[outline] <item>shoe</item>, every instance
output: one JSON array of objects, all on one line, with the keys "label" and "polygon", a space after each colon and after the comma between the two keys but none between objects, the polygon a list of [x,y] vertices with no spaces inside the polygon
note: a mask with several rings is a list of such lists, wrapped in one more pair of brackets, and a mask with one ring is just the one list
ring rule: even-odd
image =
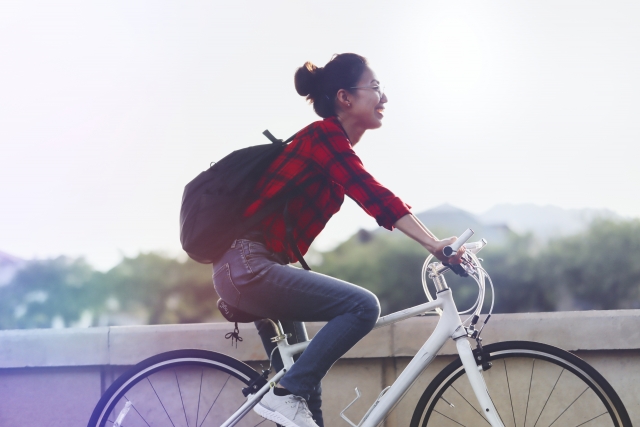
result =
[{"label": "shoe", "polygon": [[305,399],[291,394],[286,396],[278,396],[274,394],[274,388],[271,388],[269,391],[254,408],[254,411],[264,418],[274,422],[285,427],[319,427],[314,421]]}]

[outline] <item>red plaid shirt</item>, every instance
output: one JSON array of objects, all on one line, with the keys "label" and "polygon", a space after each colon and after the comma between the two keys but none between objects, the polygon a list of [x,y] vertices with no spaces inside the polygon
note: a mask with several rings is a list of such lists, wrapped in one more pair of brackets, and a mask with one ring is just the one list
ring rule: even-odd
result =
[{"label": "red plaid shirt", "polygon": [[[392,230],[396,221],[410,212],[410,207],[371,176],[365,169],[361,161],[354,151],[344,129],[336,117],[332,117],[315,122],[300,131],[270,166],[256,186],[257,198],[246,210],[244,216],[249,217],[259,211],[266,201],[279,195],[288,183],[302,189],[301,193],[289,200],[289,210],[293,227],[293,235],[301,253],[305,254],[315,238],[323,229],[329,220],[341,207],[345,194],[351,198],[371,216],[375,218],[380,226]],[[298,260],[286,244],[286,230],[282,211],[277,210],[254,228],[263,234],[267,248],[275,252],[286,252],[292,263]]]}]

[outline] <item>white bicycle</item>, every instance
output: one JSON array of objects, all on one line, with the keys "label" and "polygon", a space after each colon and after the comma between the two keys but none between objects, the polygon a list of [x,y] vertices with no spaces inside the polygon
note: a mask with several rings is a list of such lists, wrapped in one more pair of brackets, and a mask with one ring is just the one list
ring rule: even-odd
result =
[{"label": "white bicycle", "polygon": [[[351,422],[343,413],[361,396],[356,388],[357,397],[340,414],[352,427],[374,427],[380,424],[435,357],[448,339],[455,341],[459,356],[439,373],[423,392],[412,417],[410,427],[457,426],[530,427],[534,426],[583,427],[607,426],[632,427],[630,419],[617,393],[599,373],[580,358],[559,348],[535,342],[513,341],[482,345],[480,335],[491,314],[494,302],[480,326],[479,320],[485,297],[485,282],[492,282],[476,255],[487,242],[465,243],[467,249],[463,268],[478,284],[479,292],[474,307],[460,314],[443,274],[450,268],[428,257],[423,268],[423,286],[429,302],[381,317],[374,328],[384,327],[411,317],[435,311],[441,317],[435,330],[393,384],[383,390],[359,423]],[[89,422],[88,427],[184,426],[189,427],[213,426],[218,427],[267,425],[272,422],[264,420],[251,410],[274,383],[279,381],[294,362],[294,356],[303,352],[311,341],[289,344],[278,321],[272,321],[277,335],[273,338],[285,367],[269,379],[270,369],[259,373],[246,364],[221,353],[192,349],[171,351],[148,358],[125,372],[109,387],[96,406]],[[255,317],[236,311],[232,320],[252,321]],[[436,295],[435,300],[427,288],[427,276],[435,283]],[[474,233],[468,229],[455,243],[462,245]],[[469,315],[464,321],[461,314]]]}]

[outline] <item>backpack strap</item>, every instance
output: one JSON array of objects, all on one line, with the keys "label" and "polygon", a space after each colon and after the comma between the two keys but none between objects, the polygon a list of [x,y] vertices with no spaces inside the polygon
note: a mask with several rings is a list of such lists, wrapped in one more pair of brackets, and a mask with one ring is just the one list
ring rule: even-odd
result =
[{"label": "backpack strap", "polygon": [[291,137],[284,141],[273,136],[269,130],[265,130],[263,133],[272,143],[277,144],[281,144],[285,145],[292,141],[294,138],[296,134],[292,135]]},{"label": "backpack strap", "polygon": [[[311,270],[300,251],[293,237],[293,227],[288,207],[289,199],[286,200],[284,208],[284,219],[286,230],[287,242],[289,247],[305,270]],[[291,136],[291,137],[284,141],[273,136],[269,130],[266,130],[262,133],[274,144],[279,144],[286,145],[294,139],[297,133]]]},{"label": "backpack strap", "polygon": [[293,252],[300,263],[305,270],[309,271],[311,270],[309,266],[304,259],[293,236],[293,227],[288,207],[289,198],[285,204],[284,213],[284,219],[286,230],[287,242],[289,247]]}]

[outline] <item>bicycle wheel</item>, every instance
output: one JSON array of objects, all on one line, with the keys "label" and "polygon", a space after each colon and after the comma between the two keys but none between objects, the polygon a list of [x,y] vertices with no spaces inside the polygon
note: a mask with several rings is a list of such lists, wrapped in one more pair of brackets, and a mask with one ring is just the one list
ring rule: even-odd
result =
[{"label": "bicycle wheel", "polygon": [[[484,347],[485,354],[493,366],[482,373],[490,396],[505,427],[563,427],[576,426],[589,427],[602,426],[631,427],[631,423],[623,404],[614,390],[598,372],[577,356],[552,346],[532,342],[514,341],[492,344]],[[490,425],[482,414],[459,357],[438,374],[422,395],[412,418],[411,427],[422,427],[475,426]]]},{"label": "bicycle wheel", "polygon": [[[247,400],[241,391],[257,378],[256,390],[266,383],[256,371],[244,363],[223,354],[202,350],[177,350],[156,355],[139,363],[120,376],[106,391],[95,408],[89,422],[88,427],[112,427],[129,401],[131,405],[122,422],[122,427],[218,427]],[[237,426],[275,425],[251,411],[240,420]]]}]

